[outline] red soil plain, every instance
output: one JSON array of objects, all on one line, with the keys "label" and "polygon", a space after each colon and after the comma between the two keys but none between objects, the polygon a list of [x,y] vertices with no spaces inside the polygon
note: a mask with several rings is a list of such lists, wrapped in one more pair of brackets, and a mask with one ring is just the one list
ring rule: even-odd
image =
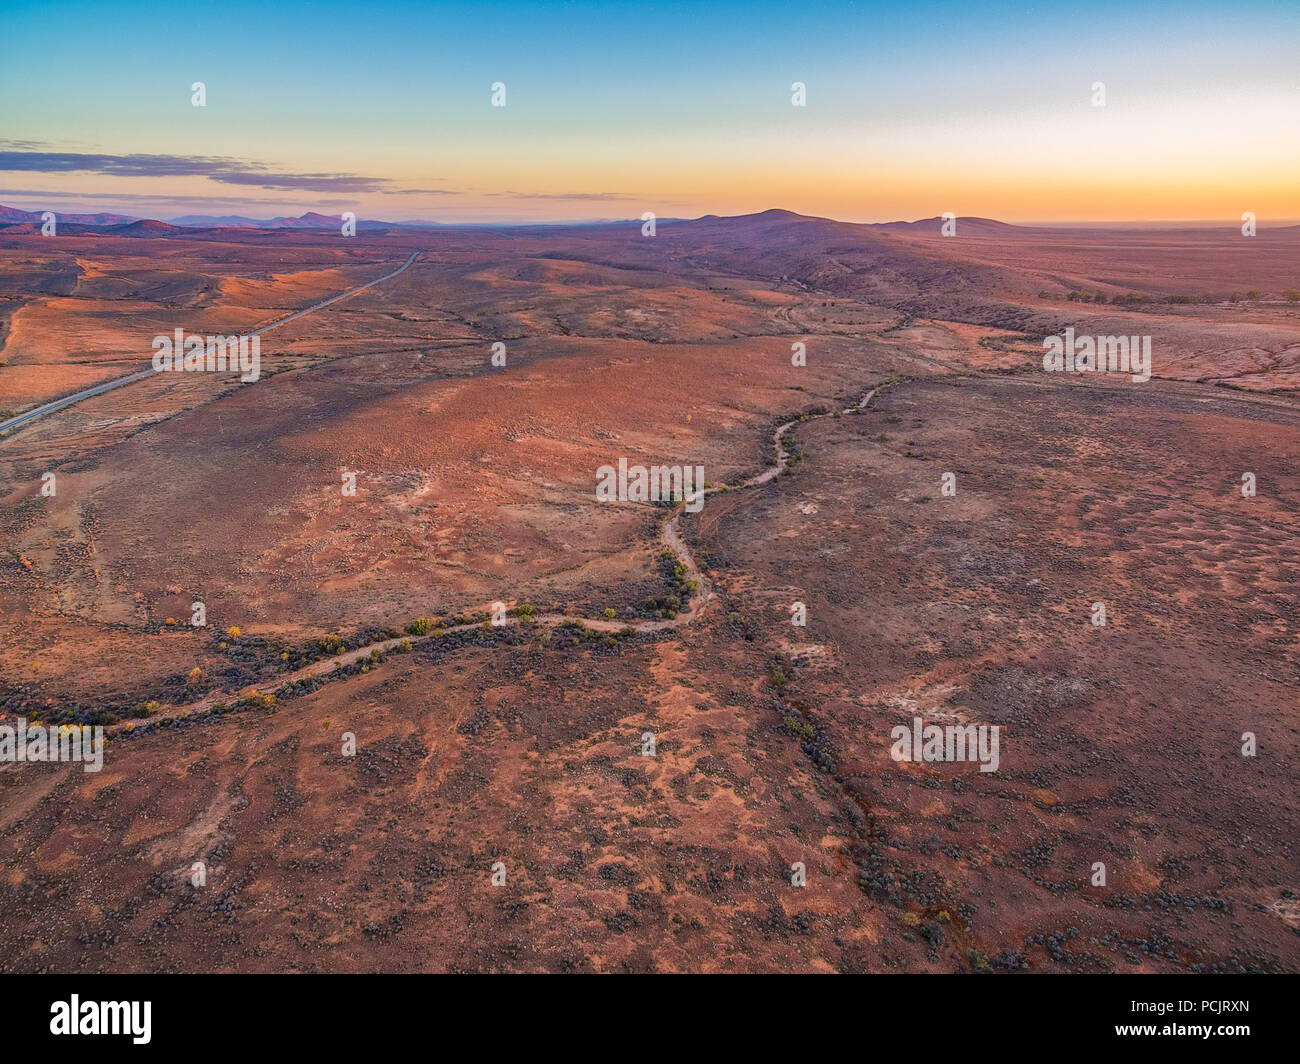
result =
[{"label": "red soil plain", "polygon": [[[1300,971],[1300,302],[1300,230],[1037,230],[963,219],[950,239],[937,226],[861,226],[772,211],[750,217],[619,225],[335,233],[133,227],[130,232],[0,230],[0,419],[148,366],[154,334],[247,332],[414,262],[404,273],[262,335],[262,376],[157,373],[0,434],[0,724],[90,722],[108,729],[101,772],[73,764],[0,764],[0,971],[246,971]],[[679,525],[703,579],[692,600],[660,535],[666,508],[596,501],[596,470],[618,462],[702,466],[715,492]],[[1153,376],[1043,371],[1043,338],[1069,326],[1079,335],[1150,335]],[[893,760],[890,730],[914,719],[1000,727],[1000,765]],[[806,414],[782,438],[790,461],[767,483],[737,487],[777,459],[777,426]],[[495,601],[513,609],[509,625],[481,624]],[[205,603],[208,627],[190,625],[192,602]]]}]

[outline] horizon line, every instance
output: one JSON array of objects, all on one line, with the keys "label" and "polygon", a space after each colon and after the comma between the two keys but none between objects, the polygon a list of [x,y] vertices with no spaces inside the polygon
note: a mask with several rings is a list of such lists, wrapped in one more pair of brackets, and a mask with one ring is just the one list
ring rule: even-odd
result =
[{"label": "horizon line", "polygon": [[[1224,218],[1180,219],[1037,219],[1030,221],[1009,221],[989,215],[967,214],[956,216],[958,221],[992,222],[1010,227],[1032,229],[1152,229],[1191,228],[1195,229],[1240,228],[1241,219]],[[52,211],[57,219],[60,215],[117,215],[128,220],[119,224],[152,221],[199,230],[213,228],[243,228],[258,231],[262,226],[200,225],[179,223],[177,219],[201,217],[231,217],[253,222],[299,219],[313,214],[342,220],[342,215],[307,207],[300,215],[280,214],[259,218],[235,212],[207,215],[192,211],[165,217],[140,215],[109,207],[66,207],[55,209],[47,204],[31,207],[9,202],[0,206],[35,214]],[[431,218],[391,220],[357,216],[356,224],[381,224],[397,228],[483,228],[514,229],[545,227],[572,227],[623,224],[641,224],[641,217],[597,217],[582,219],[526,220],[491,219],[476,221],[443,221]],[[870,221],[855,220],[803,213],[785,208],[773,207],[765,210],[733,214],[706,213],[696,216],[657,216],[657,224],[683,223],[715,218],[719,220],[752,217],[775,212],[787,213],[798,217],[850,225],[878,226],[911,225],[942,218],[938,214],[916,219],[886,218]],[[1300,225],[1300,218],[1280,218],[1263,223],[1256,219],[1259,229],[1284,228]],[[18,200],[31,200],[30,196],[18,196]]]}]

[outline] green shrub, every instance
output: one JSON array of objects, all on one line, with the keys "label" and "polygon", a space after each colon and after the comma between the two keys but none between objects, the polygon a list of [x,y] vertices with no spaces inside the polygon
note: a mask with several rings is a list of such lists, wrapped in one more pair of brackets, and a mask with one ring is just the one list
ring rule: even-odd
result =
[{"label": "green shrub", "polygon": [[812,742],[816,736],[816,730],[812,725],[796,716],[788,715],[783,720],[785,729],[803,742]]}]

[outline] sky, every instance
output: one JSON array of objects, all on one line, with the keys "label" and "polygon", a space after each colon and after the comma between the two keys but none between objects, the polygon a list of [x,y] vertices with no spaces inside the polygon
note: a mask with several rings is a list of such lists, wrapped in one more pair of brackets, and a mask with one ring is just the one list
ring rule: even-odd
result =
[{"label": "sky", "polygon": [[[1300,0],[1116,3],[769,3],[478,2],[474,3],[178,2],[163,4],[0,0],[0,203],[31,210],[104,211],[167,219],[192,214],[266,217],[316,211],[392,221],[515,222],[742,214],[775,207],[851,221],[911,220],[950,212],[1024,223],[1238,219],[1252,210],[1262,226],[1300,218]],[[193,83],[204,83],[207,106],[193,107]],[[492,106],[495,83],[505,85],[505,107]],[[805,85],[805,106],[792,105],[794,83]]]}]

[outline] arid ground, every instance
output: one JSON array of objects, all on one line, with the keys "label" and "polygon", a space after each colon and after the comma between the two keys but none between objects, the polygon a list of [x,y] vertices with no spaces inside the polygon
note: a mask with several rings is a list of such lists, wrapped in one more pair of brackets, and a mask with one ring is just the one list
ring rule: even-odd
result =
[{"label": "arid ground", "polygon": [[[108,729],[101,772],[73,764],[0,763],[0,971],[1300,971],[1300,230],[1032,230],[962,218],[950,239],[936,225],[864,227],[773,211],[740,218],[592,226],[363,232],[75,228],[45,239],[30,224],[0,227],[0,420],[148,366],[155,334],[264,332],[261,377],[161,372],[0,433],[0,725],[94,723]],[[702,466],[711,489],[699,512],[595,498],[598,468],[629,464]],[[1069,327],[1080,335],[1150,336],[1152,377],[1043,371],[1043,338]],[[891,730],[913,722],[999,727],[999,765],[893,759]],[[290,322],[279,319],[392,272],[416,252],[408,271]]]}]

